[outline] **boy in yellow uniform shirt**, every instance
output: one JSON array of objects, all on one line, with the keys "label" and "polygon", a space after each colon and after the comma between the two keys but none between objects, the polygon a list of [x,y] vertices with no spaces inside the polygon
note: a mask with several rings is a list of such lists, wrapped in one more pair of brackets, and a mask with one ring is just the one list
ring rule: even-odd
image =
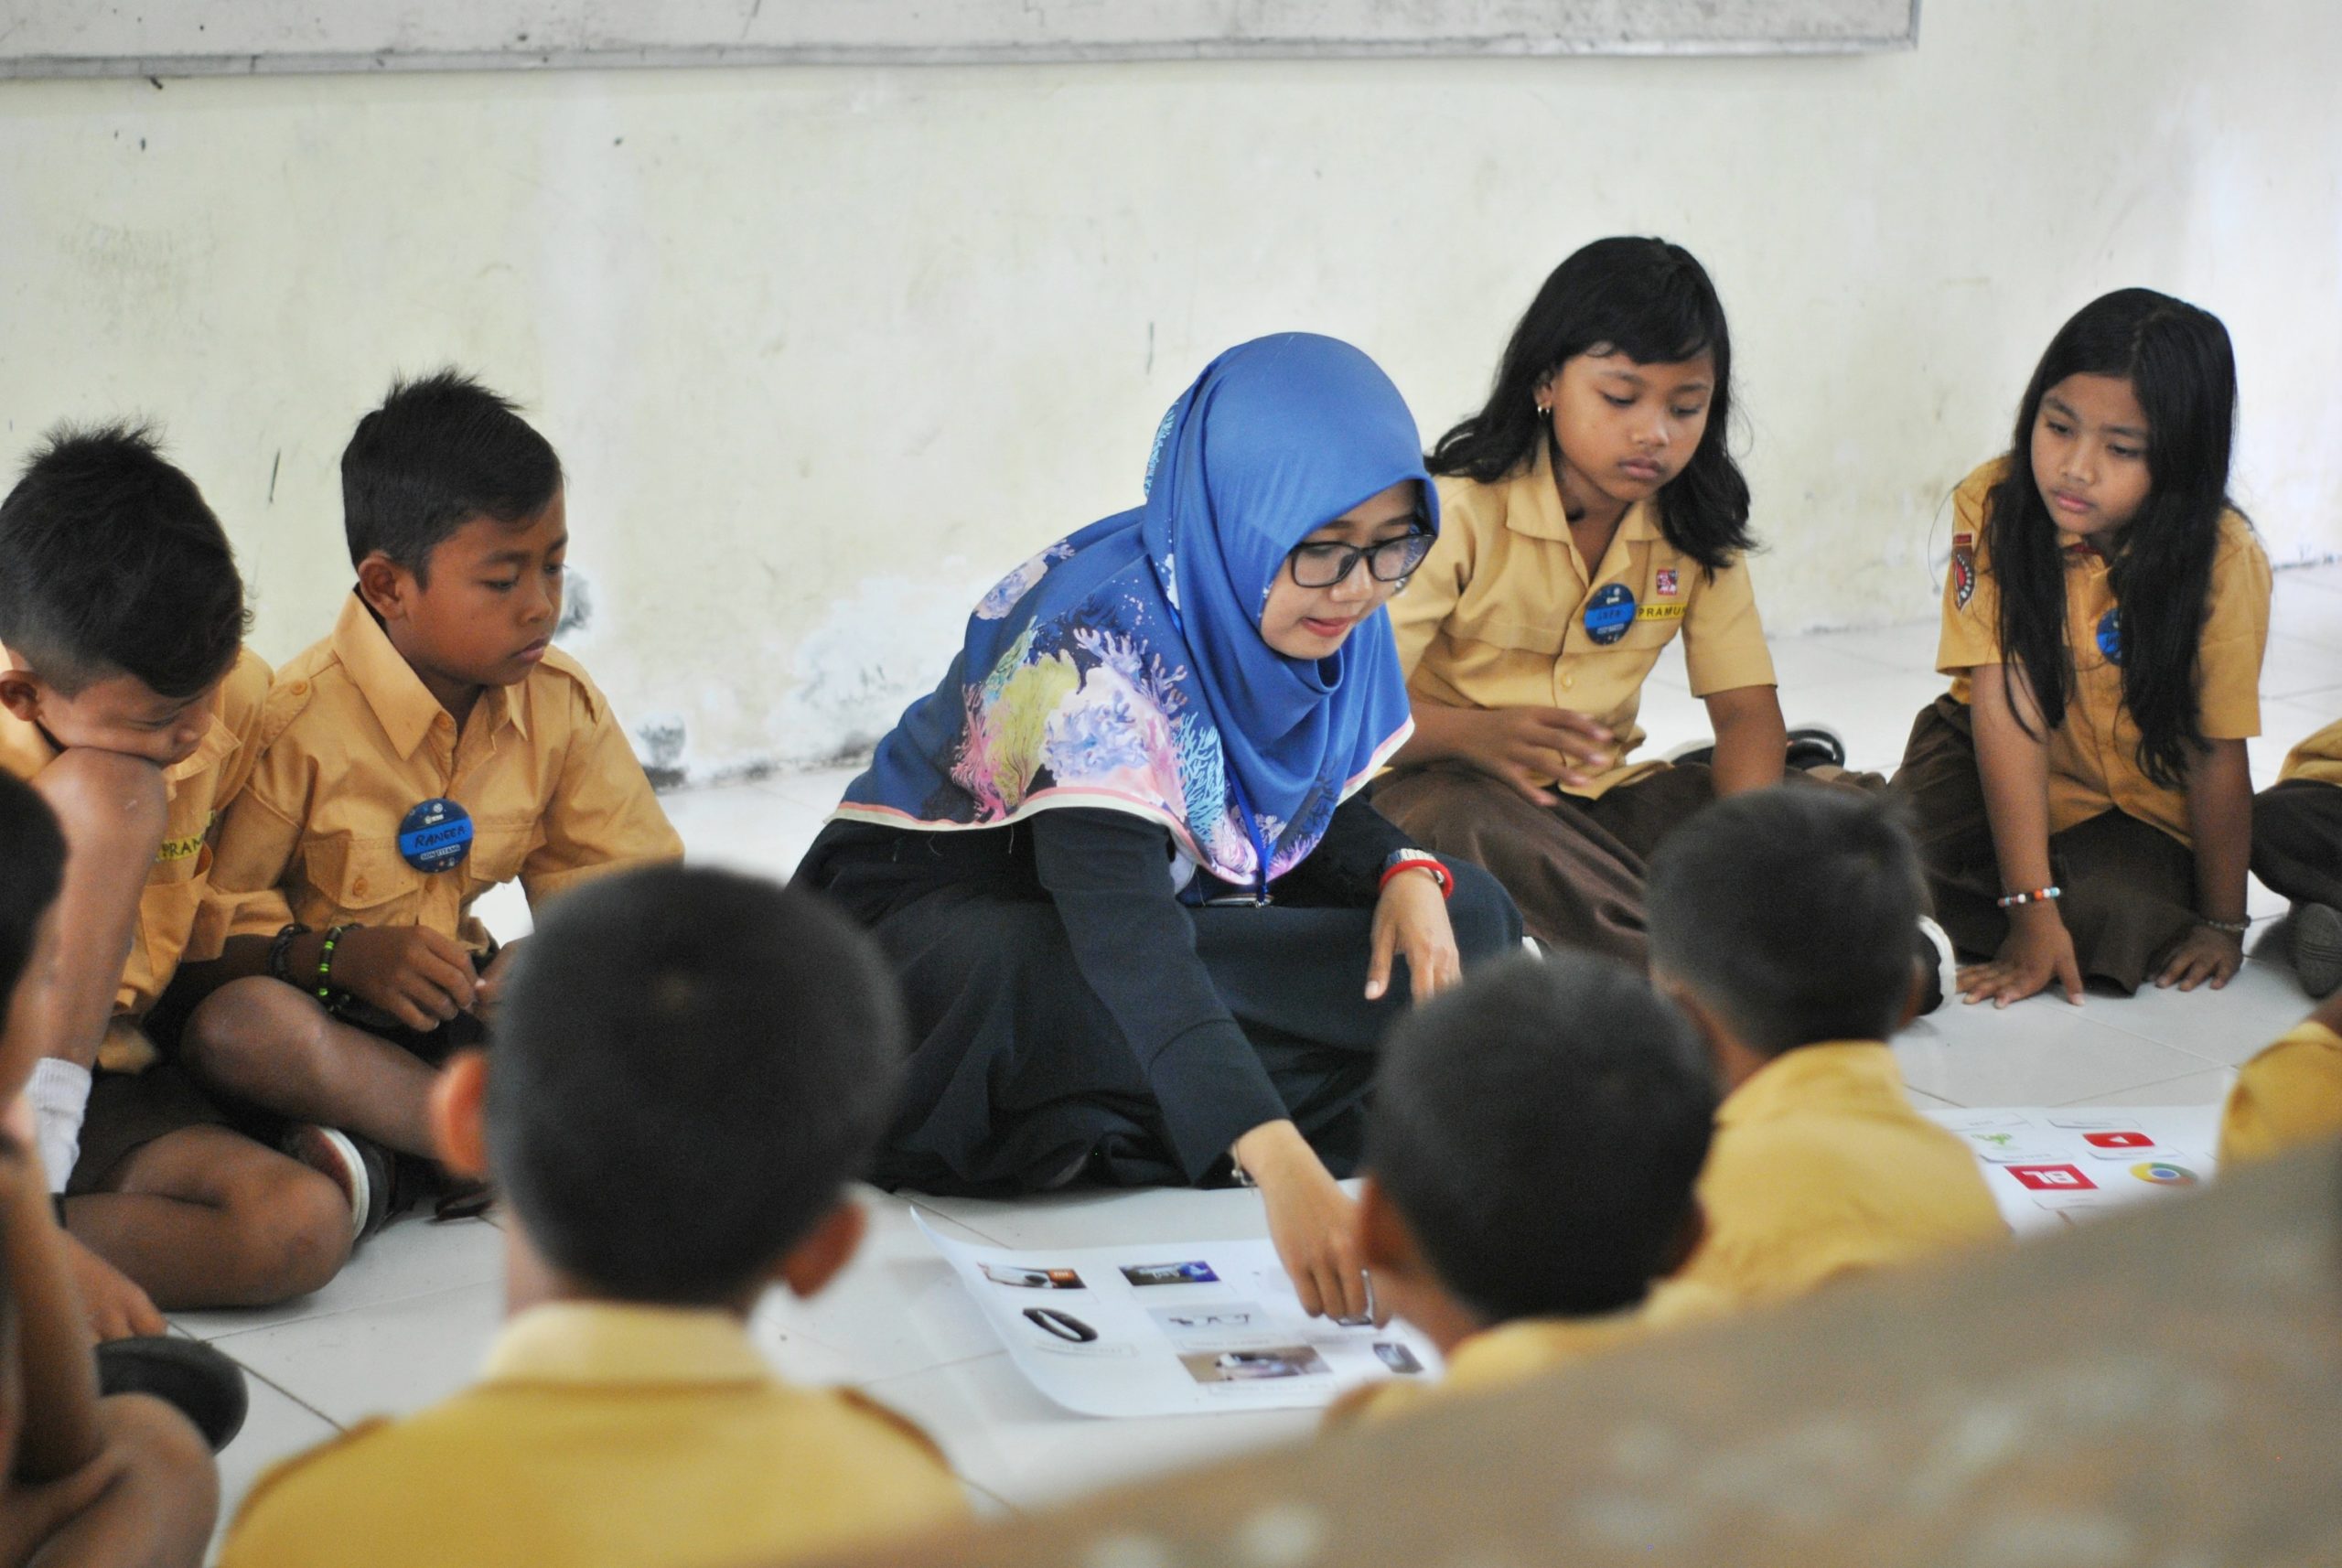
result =
[{"label": "boy in yellow uniform shirt", "polygon": [[2306,738],[2289,754],[2274,784],[2259,793],[2253,801],[2251,870],[2265,885],[2292,901],[2287,942],[2298,979],[2311,996],[2324,997],[2342,987],[2342,720]]},{"label": "boy in yellow uniform shirt", "polygon": [[1707,1039],[1725,1092],[1699,1191],[1708,1232],[1680,1277],[1742,1304],[1791,1297],[1842,1274],[2006,1237],[2006,1229],[1970,1151],[1912,1106],[1885,1039],[1910,1017],[1925,983],[1907,937],[1926,897],[1918,855],[1887,804],[1844,792],[1773,789],[1720,802],[1684,825],[1654,857],[1649,888],[1654,980],[1681,1004]]},{"label": "boy in yellow uniform shirt", "polygon": [[1328,1410],[1327,1426],[1411,1408],[1436,1392],[1507,1385],[1631,1338],[1678,1315],[1685,1305],[1664,1285],[1647,1305],[1653,1280],[1678,1266],[1700,1235],[1694,1184],[1708,1149],[1716,1093],[1702,1045],[1681,1015],[1623,962],[1566,951],[1542,962],[1522,956],[1473,978],[1397,1023],[1385,1043],[1369,1127],[1357,1241],[1380,1302],[1431,1337],[1448,1361],[1443,1383],[1392,1380],[1364,1385]]},{"label": "boy in yellow uniform shirt", "polygon": [[210,882],[233,930],[208,982],[220,986],[188,1020],[184,1056],[197,1076],[234,1106],[291,1122],[285,1144],[340,1175],[355,1234],[370,1232],[394,1210],[392,1176],[428,1176],[426,1101],[435,1065],[482,1035],[503,970],[471,906],[492,887],[518,878],[533,906],[596,874],[681,857],[682,850],[613,712],[580,666],[550,644],[561,614],[568,534],[562,468],[554,450],[506,401],[449,371],[400,386],[360,424],[342,457],[345,532],[358,582],[331,636],[284,666],[269,696],[252,779],[223,822]]},{"label": "boy in yellow uniform shirt", "polygon": [[2342,1134],[2342,993],[2337,993],[2297,1026],[2246,1063],[2229,1091],[2222,1118],[2219,1155],[2221,1164],[2259,1159],[2300,1144]]},{"label": "boy in yellow uniform shirt", "polygon": [[507,1563],[540,1568],[680,1568],[779,1561],[962,1518],[962,1492],[918,1430],[850,1393],[794,1389],[773,1377],[745,1330],[747,1314],[771,1283],[810,1295],[847,1262],[862,1234],[863,1216],[842,1189],[875,1150],[901,1075],[905,1025],[876,946],[812,897],[722,871],[663,867],[628,873],[573,895],[551,910],[515,971],[492,1054],[454,1058],[435,1096],[434,1118],[451,1167],[492,1176],[506,1195],[509,1320],[478,1385],[408,1420],[368,1423],[262,1478],[235,1522],[221,1560],[228,1568]]},{"label": "boy in yellow uniform shirt", "polygon": [[201,919],[220,814],[250,776],[268,668],[242,646],[244,593],[226,536],[196,486],[139,429],[61,431],[38,450],[0,508],[0,769],[29,782],[56,813],[72,847],[59,908],[68,932],[58,982],[32,1004],[42,1052],[30,1085],[48,1182],[61,1194],[81,1296],[102,1337],[163,1332],[156,1309],[263,1305],[307,1293],[330,1279],[349,1250],[338,1195],[327,1178],[234,1132],[172,1058],[186,1008],[167,992],[183,958],[216,957],[221,929]]}]

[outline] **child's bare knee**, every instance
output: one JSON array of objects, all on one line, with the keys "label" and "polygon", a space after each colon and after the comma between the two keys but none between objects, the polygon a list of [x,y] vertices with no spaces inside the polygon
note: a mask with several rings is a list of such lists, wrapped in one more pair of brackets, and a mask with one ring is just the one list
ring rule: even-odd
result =
[{"label": "child's bare knee", "polygon": [[323,1015],[307,997],[272,977],[248,976],[223,984],[195,1009],[184,1029],[182,1045],[199,1063],[216,1066],[256,1057],[280,1058],[286,1050],[299,1051],[313,1043],[321,1031]]},{"label": "child's bare knee", "polygon": [[236,1269],[242,1288],[235,1292],[257,1305],[312,1294],[331,1280],[346,1262],[351,1247],[349,1204],[340,1188],[325,1176],[291,1160],[273,1160],[231,1187],[225,1207],[236,1241]]}]

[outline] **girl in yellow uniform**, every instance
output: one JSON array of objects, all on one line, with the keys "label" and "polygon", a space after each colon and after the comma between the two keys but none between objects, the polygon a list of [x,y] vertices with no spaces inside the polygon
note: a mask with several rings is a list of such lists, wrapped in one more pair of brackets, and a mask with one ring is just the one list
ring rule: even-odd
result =
[{"label": "girl in yellow uniform", "polygon": [[2342,987],[2342,721],[2337,721],[2305,739],[2287,756],[2275,784],[2254,798],[2252,869],[2263,883],[2293,903],[2287,925],[2287,948],[2300,983],[2312,996],[2326,997]]},{"label": "girl in yellow uniform", "polygon": [[[1499,876],[1539,940],[1644,961],[1643,862],[1669,830],[1714,797],[1780,782],[1789,742],[1744,554],[1750,546],[1748,489],[1726,447],[1732,352],[1723,306],[1703,268],[1686,250],[1656,239],[1610,238],[1583,247],[1552,273],[1513,334],[1486,408],[1445,434],[1429,457],[1445,519],[1438,540],[1391,611],[1416,728],[1375,793],[1376,805],[1420,844],[1475,861]],[[1644,737],[1636,722],[1642,686],[1663,650],[1681,637],[1693,695],[1704,698],[1715,739],[1711,763],[1681,766],[1629,757]],[[1832,737],[1812,760],[1843,762]]]},{"label": "girl in yellow uniform", "polygon": [[2126,288],[2091,302],[2055,335],[2025,392],[2009,453],[1979,468],[1960,487],[1938,661],[1953,688],[1918,716],[1894,785],[1910,799],[1940,923],[1972,962],[1959,974],[1965,999],[2007,1004],[2055,984],[2075,1004],[2093,978],[2128,993],[2151,977],[2165,987],[2223,986],[2241,963],[2252,806],[2245,739],[2259,732],[2258,682],[2268,627],[2271,567],[2250,525],[2226,499],[2235,403],[2234,362],[2226,328],[2209,313],[2150,290]]}]

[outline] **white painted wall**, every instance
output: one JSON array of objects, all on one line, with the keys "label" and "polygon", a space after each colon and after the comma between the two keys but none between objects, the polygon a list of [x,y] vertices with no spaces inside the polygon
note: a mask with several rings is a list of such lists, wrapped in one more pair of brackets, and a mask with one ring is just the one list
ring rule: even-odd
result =
[{"label": "white painted wall", "polygon": [[692,771],[819,758],[867,741],[938,672],[974,594],[1040,542],[1132,500],[1160,409],[1216,349],[1261,331],[1302,327],[1352,337],[1393,371],[1429,436],[1477,402],[1514,316],[1561,254],[1603,232],[1658,231],[1692,245],[1717,277],[1735,322],[1767,618],[1779,629],[1927,615],[1949,488],[2002,440],[2025,376],[2056,323],[2095,293],[2134,282],[2174,291],[2221,313],[2237,338],[2245,392],[2239,491],[2280,562],[2342,552],[2342,125],[2334,105],[2342,8],[2267,0],[1931,0],[1916,54],[1831,59],[1378,62],[704,71],[0,84],[0,444],[11,460],[54,420],[152,413],[227,521],[257,590],[261,651],[281,660],[325,630],[345,583],[335,463],[350,424],[396,371],[459,360],[529,403],[572,469],[571,517],[596,613],[573,642],[634,725],[681,721]]}]

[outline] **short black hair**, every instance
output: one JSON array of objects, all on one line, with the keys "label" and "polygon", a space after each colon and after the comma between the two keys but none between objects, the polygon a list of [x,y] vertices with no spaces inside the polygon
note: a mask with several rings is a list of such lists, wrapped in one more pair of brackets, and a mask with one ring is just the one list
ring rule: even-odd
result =
[{"label": "short black hair", "polygon": [[1825,1040],[1884,1040],[1899,1026],[1915,982],[1918,921],[1928,907],[1921,862],[1894,800],[1844,789],[1778,787],[1733,797],[1706,808],[1671,834],[1652,858],[1645,891],[1653,970],[1690,988],[1701,1003],[1715,1010],[1747,1047],[1767,1055]]},{"label": "short black hair", "polygon": [[542,513],[563,486],[563,468],[553,447],[518,413],[516,405],[462,372],[449,368],[422,378],[396,381],[382,405],[360,419],[341,459],[345,532],[353,567],[378,551],[427,585],[430,553],[474,518],[484,515],[508,526],[521,524]]},{"label": "short black hair", "polygon": [[33,788],[11,775],[0,771],[0,866],[6,869],[0,875],[0,1026],[4,1026],[10,1002],[30,960],[39,922],[60,893],[66,847],[59,825],[45,800]]},{"label": "short black hair", "polygon": [[145,427],[113,424],[89,428],[60,427],[47,436],[0,507],[0,641],[25,659],[39,677],[70,697],[94,682],[127,673],[167,699],[191,699],[222,678],[235,662],[248,623],[243,587],[228,539],[194,482],[160,455],[154,435]]},{"label": "short black hair", "polygon": [[1366,1164],[1450,1294],[1490,1324],[1527,1316],[1588,1316],[1622,1310],[1641,1301],[1685,1234],[1711,1136],[1716,1093],[1712,1067],[1690,1023],[1636,972],[1606,957],[1559,951],[1542,961],[1524,954],[1485,968],[1393,1025],[1385,1043],[1367,1137]]},{"label": "short black hair", "polygon": [[535,1245],[553,1263],[615,1299],[667,1304],[719,1304],[756,1280],[802,1238],[867,1163],[892,1113],[907,1037],[897,990],[874,940],[813,895],[725,870],[669,865],[613,875],[560,898],[519,955],[490,1054],[486,1116],[491,1170]]}]

